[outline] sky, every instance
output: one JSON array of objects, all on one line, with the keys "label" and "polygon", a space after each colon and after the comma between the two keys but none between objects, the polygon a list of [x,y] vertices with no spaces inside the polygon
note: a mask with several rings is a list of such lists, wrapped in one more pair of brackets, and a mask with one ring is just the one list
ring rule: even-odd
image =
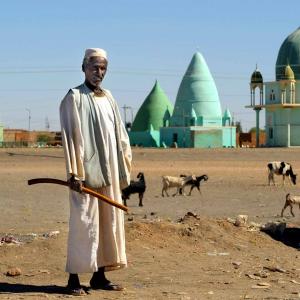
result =
[{"label": "sky", "polygon": [[[250,104],[250,92],[249,83],[251,75],[257,65],[265,81],[275,81],[275,65],[279,49],[285,38],[300,26],[300,0],[291,0],[286,3],[278,0],[184,0],[101,0],[80,1],[76,0],[43,0],[13,0],[7,1],[1,0],[0,19],[0,105],[0,122],[5,128],[60,131],[59,112],[59,104],[69,89],[83,83],[84,77],[81,68],[82,59],[86,48],[98,47],[107,50],[109,59],[108,71],[102,85],[111,91],[118,103],[124,120],[124,106],[129,106],[125,118],[130,121],[135,115],[157,80],[170,100],[174,104],[180,83],[194,53],[198,51],[203,55],[215,81],[219,94],[222,110],[229,109],[235,121],[240,121],[244,132],[255,126],[255,112],[245,106]],[[261,128],[264,128],[264,111],[260,116]]]}]

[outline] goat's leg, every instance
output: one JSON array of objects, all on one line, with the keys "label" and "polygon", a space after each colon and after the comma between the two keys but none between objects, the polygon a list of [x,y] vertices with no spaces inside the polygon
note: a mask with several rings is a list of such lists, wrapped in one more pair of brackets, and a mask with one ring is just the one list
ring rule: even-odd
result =
[{"label": "goat's leg", "polygon": [[169,197],[169,195],[167,191],[167,188],[165,191],[167,196]]},{"label": "goat's leg", "polygon": [[270,187],[271,183],[271,175],[269,171],[268,176],[268,184]]},{"label": "goat's leg", "polygon": [[198,190],[201,195],[202,195],[200,187],[200,183],[197,187]]},{"label": "goat's leg", "polygon": [[281,212],[281,217],[283,217],[283,213],[284,211],[287,207],[288,206],[290,205],[286,202]]},{"label": "goat's leg", "polygon": [[295,217],[294,213],[293,212],[293,207],[291,203],[290,205],[290,211],[293,217]]},{"label": "goat's leg", "polygon": [[164,191],[169,198],[169,195],[167,191],[167,187],[164,187],[162,190],[162,195],[164,198]]},{"label": "goat's leg", "polygon": [[270,171],[268,175],[269,187],[271,184],[271,180],[273,183],[275,187],[274,173],[273,175]]},{"label": "goat's leg", "polygon": [[194,186],[192,185],[191,184],[190,190],[188,196],[191,196],[191,193]]},{"label": "goat's leg", "polygon": [[163,186],[162,191],[162,197],[164,197],[164,194],[165,192],[167,196],[169,196],[167,192],[168,187],[167,186]]},{"label": "goat's leg", "polygon": [[185,191],[185,185],[181,187],[182,191],[182,195],[185,196],[186,196]]},{"label": "goat's leg", "polygon": [[143,199],[143,193],[139,193],[139,206],[142,207],[143,205],[142,201]]},{"label": "goat's leg", "polygon": [[[179,186],[176,191],[172,196],[175,197],[179,192]],[[184,191],[183,190],[183,192],[184,192]]]},{"label": "goat's leg", "polygon": [[283,175],[283,186],[285,186],[285,175]]}]

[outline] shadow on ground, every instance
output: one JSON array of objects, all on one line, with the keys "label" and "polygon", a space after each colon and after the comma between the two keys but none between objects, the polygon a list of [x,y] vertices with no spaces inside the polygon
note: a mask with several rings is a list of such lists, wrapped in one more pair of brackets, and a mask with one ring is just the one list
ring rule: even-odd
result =
[{"label": "shadow on ground", "polygon": [[297,227],[292,225],[288,225],[287,223],[270,223],[272,224],[267,224],[267,226],[260,230],[266,233],[274,239],[283,243],[286,245],[297,249],[300,250],[300,228]]},{"label": "shadow on ground", "polygon": [[0,283],[0,294],[5,294],[26,293],[36,293],[57,294],[68,294],[68,291],[66,287],[59,286],[53,285],[42,285],[40,286],[36,285],[20,284],[4,283]]}]

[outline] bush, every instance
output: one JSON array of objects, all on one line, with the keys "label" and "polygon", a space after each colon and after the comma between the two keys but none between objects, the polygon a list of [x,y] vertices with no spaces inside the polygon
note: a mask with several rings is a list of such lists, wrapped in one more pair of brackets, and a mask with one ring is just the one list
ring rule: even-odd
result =
[{"label": "bush", "polygon": [[37,142],[40,143],[48,143],[50,141],[50,137],[48,135],[42,134],[40,135],[38,135],[37,138]]}]

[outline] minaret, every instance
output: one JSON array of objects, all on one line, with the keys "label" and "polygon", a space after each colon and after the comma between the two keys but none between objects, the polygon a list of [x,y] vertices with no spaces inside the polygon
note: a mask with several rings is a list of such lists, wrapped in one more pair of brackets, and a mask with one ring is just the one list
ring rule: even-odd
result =
[{"label": "minaret", "polygon": [[255,92],[256,88],[258,88],[260,93],[259,92],[260,97],[259,101],[259,105],[263,105],[263,79],[262,75],[258,69],[256,64],[256,68],[254,72],[252,73],[251,78],[250,84],[251,100],[251,106],[255,106],[256,105]]},{"label": "minaret", "polygon": [[[250,87],[251,99],[251,103],[250,107],[251,107],[255,110],[256,114],[256,147],[259,147],[259,139],[260,129],[259,118],[259,114],[264,104],[263,101],[263,79],[262,75],[258,69],[256,64],[256,68],[255,70],[252,74],[251,76]],[[260,89],[259,90],[260,99],[259,100],[259,104],[256,104],[255,93],[256,88]]]}]

